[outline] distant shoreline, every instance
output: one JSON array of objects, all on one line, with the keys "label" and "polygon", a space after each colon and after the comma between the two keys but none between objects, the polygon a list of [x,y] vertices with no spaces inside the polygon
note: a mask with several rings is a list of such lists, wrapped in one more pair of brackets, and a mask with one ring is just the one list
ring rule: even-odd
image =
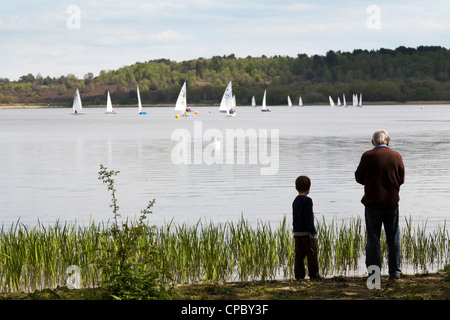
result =
[{"label": "distant shoreline", "polygon": [[[402,102],[394,101],[372,102],[369,101],[362,104],[365,105],[423,105],[450,104],[450,101],[410,101]],[[0,109],[26,109],[61,108],[70,109],[71,107],[64,106],[60,105],[37,105],[0,105]],[[153,108],[154,107],[173,107],[175,104],[150,104],[148,105],[143,105],[143,107]],[[197,107],[210,107],[219,106],[218,102],[217,104],[189,104],[190,106]],[[114,105],[115,108],[132,108],[137,107],[137,105]],[[107,107],[102,105],[87,105],[82,108],[102,108]],[[314,103],[316,104],[305,105],[308,106],[319,106],[328,105],[325,103]],[[280,105],[280,107],[287,107],[287,105]],[[241,106],[244,107],[252,107],[250,106]],[[292,107],[298,107],[297,105]],[[353,105],[348,105],[351,107]]]}]

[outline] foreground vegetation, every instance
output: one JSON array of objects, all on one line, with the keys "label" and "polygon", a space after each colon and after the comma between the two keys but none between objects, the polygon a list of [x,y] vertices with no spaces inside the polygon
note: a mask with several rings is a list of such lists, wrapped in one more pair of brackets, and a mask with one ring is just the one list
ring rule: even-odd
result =
[{"label": "foreground vegetation", "polygon": [[[0,235],[1,246],[0,251],[1,265],[0,292],[32,291],[69,285],[71,275],[68,271],[69,266],[76,266],[82,287],[95,288],[108,279],[104,261],[114,261],[114,268],[124,268],[118,265],[121,261],[131,263],[130,269],[142,268],[142,278],[146,278],[146,273],[158,270],[162,283],[175,284],[202,281],[212,281],[216,282],[260,280],[293,279],[293,245],[291,229],[285,220],[274,230],[269,224],[261,223],[254,228],[243,219],[237,223],[216,224],[199,222],[195,225],[177,225],[173,223],[157,228],[145,226],[153,231],[133,238],[126,246],[126,250],[120,251],[117,239],[129,237],[126,232],[139,229],[137,225],[129,224],[127,229],[114,236],[106,231],[110,228],[103,224],[84,227],[58,223],[52,227],[39,226],[30,228],[17,222],[8,229],[2,228]],[[358,273],[364,256],[365,233],[362,229],[360,220],[356,219],[346,223],[318,221],[318,245],[320,272],[325,276],[344,276]],[[402,232],[402,263],[411,266],[418,272],[426,272],[431,268],[442,268],[446,262],[450,239],[447,230],[441,228],[427,234],[423,228],[414,228],[409,224]],[[385,262],[387,253],[386,244],[383,238],[382,251]],[[148,248],[154,251],[152,256]],[[143,257],[150,257],[146,262]]]},{"label": "foreground vegetation", "polygon": [[313,55],[299,54],[295,57],[282,56],[237,58],[234,54],[209,58],[201,58],[179,62],[163,59],[140,62],[114,70],[102,70],[97,77],[88,72],[81,80],[70,74],[58,78],[33,74],[24,75],[16,82],[0,78],[0,104],[54,104],[70,106],[76,88],[79,88],[85,104],[105,105],[107,90],[111,91],[113,103],[122,105],[137,104],[136,86],[139,85],[142,101],[146,104],[174,104],[183,82],[187,80],[188,90],[188,104],[219,104],[228,81],[233,80],[233,92],[236,96],[238,105],[250,105],[253,95],[260,104],[263,93],[267,87],[268,104],[287,104],[288,94],[294,102],[301,96],[304,104],[328,103],[328,95],[335,97],[346,94],[348,101],[353,93],[363,93],[364,101],[378,102],[383,101],[450,101],[450,50],[439,46],[420,46],[416,48],[409,48],[401,46],[393,50],[383,48],[371,51],[357,49],[352,52],[329,51],[324,55]]}]

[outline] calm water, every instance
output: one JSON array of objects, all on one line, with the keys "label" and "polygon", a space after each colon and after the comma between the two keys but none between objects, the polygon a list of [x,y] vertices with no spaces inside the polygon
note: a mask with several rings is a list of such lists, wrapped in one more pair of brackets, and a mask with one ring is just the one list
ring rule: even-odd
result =
[{"label": "calm water", "polygon": [[[372,133],[377,129],[386,129],[391,135],[391,147],[402,154],[406,169],[406,182],[401,189],[400,214],[419,224],[427,220],[430,228],[450,218],[450,105],[428,105],[421,109],[417,105],[409,106],[365,106],[361,108],[333,108],[326,106],[304,107],[274,107],[270,113],[262,113],[259,108],[240,107],[236,118],[230,118],[217,111],[217,107],[194,108],[200,114],[176,119],[172,108],[147,108],[147,115],[138,115],[136,108],[122,108],[117,115],[106,115],[101,108],[86,109],[86,115],[72,116],[69,109],[0,110],[0,223],[7,225],[18,220],[34,226],[38,220],[52,225],[56,220],[89,224],[90,219],[96,222],[111,220],[110,195],[98,177],[100,163],[121,173],[115,178],[121,217],[138,215],[151,199],[157,199],[150,219],[158,225],[173,218],[176,223],[194,223],[201,219],[217,221],[237,220],[242,216],[253,223],[260,220],[276,224],[287,214],[290,222],[291,203],[296,195],[294,180],[300,174],[309,175],[312,181],[311,195],[317,219],[363,217],[363,207],[360,201],[364,189],[354,181],[354,174],[362,153],[372,147],[370,141]],[[193,142],[205,153],[213,144],[201,136],[208,132],[222,133],[222,148],[224,149],[227,130],[255,130],[259,141],[264,141],[260,132],[268,134],[268,151],[277,174],[261,175],[261,169],[269,167],[249,144],[244,147],[248,158],[244,164],[232,163],[208,163],[175,164],[172,153],[178,142],[170,138],[181,129],[190,134]],[[278,146],[271,129],[279,130]],[[256,155],[257,163],[250,163],[249,157]]]}]

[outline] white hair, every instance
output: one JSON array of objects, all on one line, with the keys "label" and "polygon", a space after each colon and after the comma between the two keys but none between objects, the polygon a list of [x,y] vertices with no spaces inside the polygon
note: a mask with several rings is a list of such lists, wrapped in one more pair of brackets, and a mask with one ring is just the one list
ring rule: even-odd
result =
[{"label": "white hair", "polygon": [[383,130],[378,130],[373,134],[372,139],[372,141],[374,145],[383,144],[389,145],[390,139],[390,137],[387,131]]}]

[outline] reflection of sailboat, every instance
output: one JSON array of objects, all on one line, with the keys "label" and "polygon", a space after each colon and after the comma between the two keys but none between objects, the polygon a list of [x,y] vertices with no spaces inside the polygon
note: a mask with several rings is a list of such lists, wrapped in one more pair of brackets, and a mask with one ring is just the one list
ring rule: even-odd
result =
[{"label": "reflection of sailboat", "polygon": [[264,92],[263,98],[261,111],[264,112],[268,112],[272,111],[266,106],[266,89]]},{"label": "reflection of sailboat", "polygon": [[252,107],[256,107],[256,103],[254,95],[252,98]]},{"label": "reflection of sailboat", "polygon": [[232,108],[233,107],[233,103],[232,98],[233,100],[232,89],[232,81],[230,81],[226,88],[221,101],[219,109],[220,112],[226,112]]},{"label": "reflection of sailboat", "polygon": [[85,112],[83,112],[82,104],[81,99],[79,92],[79,90],[77,89],[74,96],[73,107],[72,105],[73,112],[72,114],[76,115],[85,114]]},{"label": "reflection of sailboat", "polygon": [[303,104],[302,99],[303,98],[299,97],[299,106],[302,107],[303,107]]},{"label": "reflection of sailboat", "polygon": [[292,107],[292,103],[289,94],[287,98],[288,98],[288,106],[291,107]]},{"label": "reflection of sailboat", "polygon": [[330,106],[334,107],[335,105],[335,104],[331,96],[329,96],[329,100]]},{"label": "reflection of sailboat", "polygon": [[146,113],[143,109],[141,101],[139,87],[137,87],[137,91],[138,105],[139,114],[146,114]]},{"label": "reflection of sailboat", "polygon": [[112,104],[110,96],[110,92],[108,90],[107,97],[107,102],[106,109],[105,113],[108,114],[117,114],[117,111],[114,110]]},{"label": "reflection of sailboat", "polygon": [[181,112],[183,116],[189,116],[189,114],[187,110],[187,106],[186,89],[186,83],[185,81],[181,89],[178,97],[176,103],[174,110],[179,111]]}]

